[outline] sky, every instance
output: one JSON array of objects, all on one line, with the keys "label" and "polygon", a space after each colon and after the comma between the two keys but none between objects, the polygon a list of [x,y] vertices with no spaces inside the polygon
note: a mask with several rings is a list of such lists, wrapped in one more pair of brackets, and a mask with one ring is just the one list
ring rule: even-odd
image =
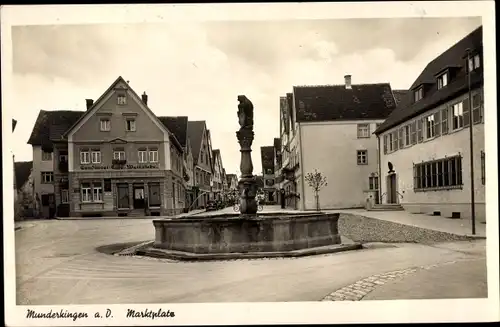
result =
[{"label": "sky", "polygon": [[261,174],[260,146],[273,145],[273,138],[279,137],[279,98],[292,90],[294,85],[343,84],[346,73],[352,75],[352,84],[390,82],[392,89],[408,89],[427,63],[482,24],[480,18],[420,18],[260,21],[225,21],[140,24],[16,26],[12,28],[14,117],[18,122],[14,136],[15,161],[32,161],[32,148],[27,142],[40,110],[85,110],[85,98],[97,99],[120,74],[139,95],[145,92],[149,95],[148,105],[157,116],[188,116],[190,120],[205,120],[211,132],[213,149],[220,149],[223,163],[227,173],[239,173],[240,152],[235,133],[239,127],[237,119],[237,96],[244,93],[254,104],[255,137],[252,155],[255,174]]}]

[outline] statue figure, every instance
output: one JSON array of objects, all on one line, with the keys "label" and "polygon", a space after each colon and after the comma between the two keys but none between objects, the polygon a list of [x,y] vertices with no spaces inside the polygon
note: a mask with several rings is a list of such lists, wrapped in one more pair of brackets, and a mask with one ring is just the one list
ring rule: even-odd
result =
[{"label": "statue figure", "polygon": [[243,95],[239,95],[238,98],[239,103],[238,108],[238,114],[239,122],[241,129],[249,129],[253,130],[253,105],[251,101],[245,96]]}]

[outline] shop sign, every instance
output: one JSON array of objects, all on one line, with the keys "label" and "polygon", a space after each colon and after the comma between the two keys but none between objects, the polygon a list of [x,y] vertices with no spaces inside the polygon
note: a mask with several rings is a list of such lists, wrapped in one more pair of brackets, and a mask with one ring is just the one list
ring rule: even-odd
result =
[{"label": "shop sign", "polygon": [[82,170],[101,170],[120,169],[132,169],[130,170],[137,169],[158,169],[158,164],[127,164],[125,165],[81,165],[80,168]]}]

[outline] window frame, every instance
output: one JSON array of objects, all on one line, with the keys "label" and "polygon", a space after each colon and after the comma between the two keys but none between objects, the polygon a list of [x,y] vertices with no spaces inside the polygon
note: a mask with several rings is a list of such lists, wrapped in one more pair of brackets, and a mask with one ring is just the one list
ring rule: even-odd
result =
[{"label": "window frame", "polygon": [[[80,164],[84,165],[86,164],[90,164],[91,162],[91,157],[90,153],[91,153],[89,149],[83,149],[85,150],[80,150]],[[88,160],[83,160],[85,158]]]},{"label": "window frame", "polygon": [[[158,163],[159,161],[159,153],[158,149],[149,149],[148,152],[148,158],[149,162],[154,163]],[[153,154],[153,160],[151,157]]]},{"label": "window frame", "polygon": [[[120,106],[127,105],[128,100],[127,97],[126,93],[121,93],[117,94],[117,105],[122,105]],[[123,99],[123,101],[119,100],[122,99]]]},{"label": "window frame", "polygon": [[65,189],[61,189],[61,202],[62,204],[66,204],[69,203],[69,190]]},{"label": "window frame", "polygon": [[138,152],[138,163],[147,163],[148,161],[148,153],[147,149],[139,149]]},{"label": "window frame", "polygon": [[53,156],[52,152],[47,152],[42,150],[42,161],[51,161],[53,160]]},{"label": "window frame", "polygon": [[[41,184],[50,184],[54,183],[54,173],[52,172],[42,171],[41,174]],[[50,176],[50,178],[45,178],[48,176]]]},{"label": "window frame", "polygon": [[[431,114],[426,116],[424,121],[425,123],[425,140],[430,140],[436,138],[436,127],[435,129],[436,121],[436,114],[434,113]],[[432,118],[432,119],[429,118],[433,117]]]},{"label": "window frame", "polygon": [[[135,132],[137,131],[136,120],[135,118],[126,118],[125,121],[125,130],[128,132]],[[133,129],[132,127],[133,125]]]},{"label": "window frame", "polygon": [[417,102],[423,99],[423,86],[420,86],[420,87],[414,90],[414,102]]},{"label": "window frame", "polygon": [[[101,184],[100,183],[98,184],[92,185],[92,202],[103,202],[103,188]],[[96,197],[96,193],[97,195],[97,200]]]},{"label": "window frame", "polygon": [[[91,150],[91,163],[94,164],[101,164],[102,162],[102,155],[100,150]],[[98,158],[98,160],[94,160],[94,158]]]},{"label": "window frame", "polygon": [[[113,150],[113,159],[116,160],[126,160],[126,152],[123,150]],[[117,155],[118,153],[118,157]],[[123,153],[123,157],[122,155]]]},{"label": "window frame", "polygon": [[420,192],[446,190],[457,189],[463,189],[463,175],[462,158],[461,154],[434,160],[414,164],[414,171],[413,175],[414,181],[413,186],[414,192]]},{"label": "window frame", "polygon": [[80,201],[83,203],[91,203],[92,201],[92,185],[89,183],[81,183],[80,188]]},{"label": "window frame", "polygon": [[440,74],[437,78],[437,88],[438,90],[443,88],[447,86],[449,81],[448,74],[448,72],[447,72]]},{"label": "window frame", "polygon": [[[111,120],[108,118],[101,118],[100,121],[100,131],[104,132],[108,132],[111,131]],[[107,125],[106,123],[107,121]],[[104,126],[103,124],[104,122]]]},{"label": "window frame", "polygon": [[[362,150],[357,150],[357,165],[368,165],[368,150],[364,149]],[[364,162],[360,159],[363,159],[364,157]]]},{"label": "window frame", "polygon": [[357,124],[357,137],[358,139],[363,138],[370,138],[370,124],[368,123],[364,123],[360,124]]}]

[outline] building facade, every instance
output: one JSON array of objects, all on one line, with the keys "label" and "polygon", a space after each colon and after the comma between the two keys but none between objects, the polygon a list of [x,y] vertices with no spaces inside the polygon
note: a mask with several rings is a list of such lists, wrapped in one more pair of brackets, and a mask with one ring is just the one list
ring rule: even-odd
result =
[{"label": "building facade", "polygon": [[261,148],[261,159],[262,165],[263,183],[264,185],[263,190],[265,194],[264,199],[265,204],[275,204],[277,200],[276,190],[275,185],[275,170],[274,164],[275,160],[274,156],[275,152],[274,150],[274,146],[265,146]]},{"label": "building facade", "polygon": [[372,134],[378,124],[381,124],[396,107],[395,95],[388,83],[368,84],[351,84],[351,75],[345,75],[345,85],[308,86],[294,87],[293,93],[281,98],[281,149],[282,161],[280,189],[284,188],[287,207],[294,207],[300,210],[316,210],[316,201],[313,190],[306,181],[306,175],[317,169],[326,178],[329,184],[320,191],[320,209],[333,209],[365,207],[370,198],[376,190],[377,167],[377,139]]},{"label": "building facade", "polygon": [[188,121],[188,136],[192,149],[193,157],[194,185],[193,187],[194,201],[193,208],[202,208],[206,207],[208,201],[212,198],[211,193],[212,174],[213,170],[212,163],[212,151],[211,147],[210,134],[206,126],[206,121]]},{"label": "building facade", "polygon": [[212,191],[214,200],[222,201],[224,197],[224,172],[221,155],[219,149],[212,150],[213,166]]},{"label": "building facade", "polygon": [[68,111],[41,111],[28,142],[33,146],[33,168],[35,191],[41,198],[43,216],[52,217],[56,215],[63,216],[172,215],[182,212],[185,206],[185,191],[183,180],[183,148],[177,139],[147,106],[148,96],[144,93],[140,98],[123,78],[119,77],[103,94],[97,101],[87,99],[87,108],[86,112]]},{"label": "building facade", "polygon": [[[379,139],[381,190],[380,200],[384,203],[400,203],[408,212],[438,215],[445,217],[471,218],[470,120],[472,117],[474,177],[474,191],[477,217],[484,222],[485,216],[485,183],[484,120],[482,40],[482,28],[478,28],[429,63],[412,85],[410,94],[379,128],[376,132]],[[467,49],[471,50],[467,56]]]}]

